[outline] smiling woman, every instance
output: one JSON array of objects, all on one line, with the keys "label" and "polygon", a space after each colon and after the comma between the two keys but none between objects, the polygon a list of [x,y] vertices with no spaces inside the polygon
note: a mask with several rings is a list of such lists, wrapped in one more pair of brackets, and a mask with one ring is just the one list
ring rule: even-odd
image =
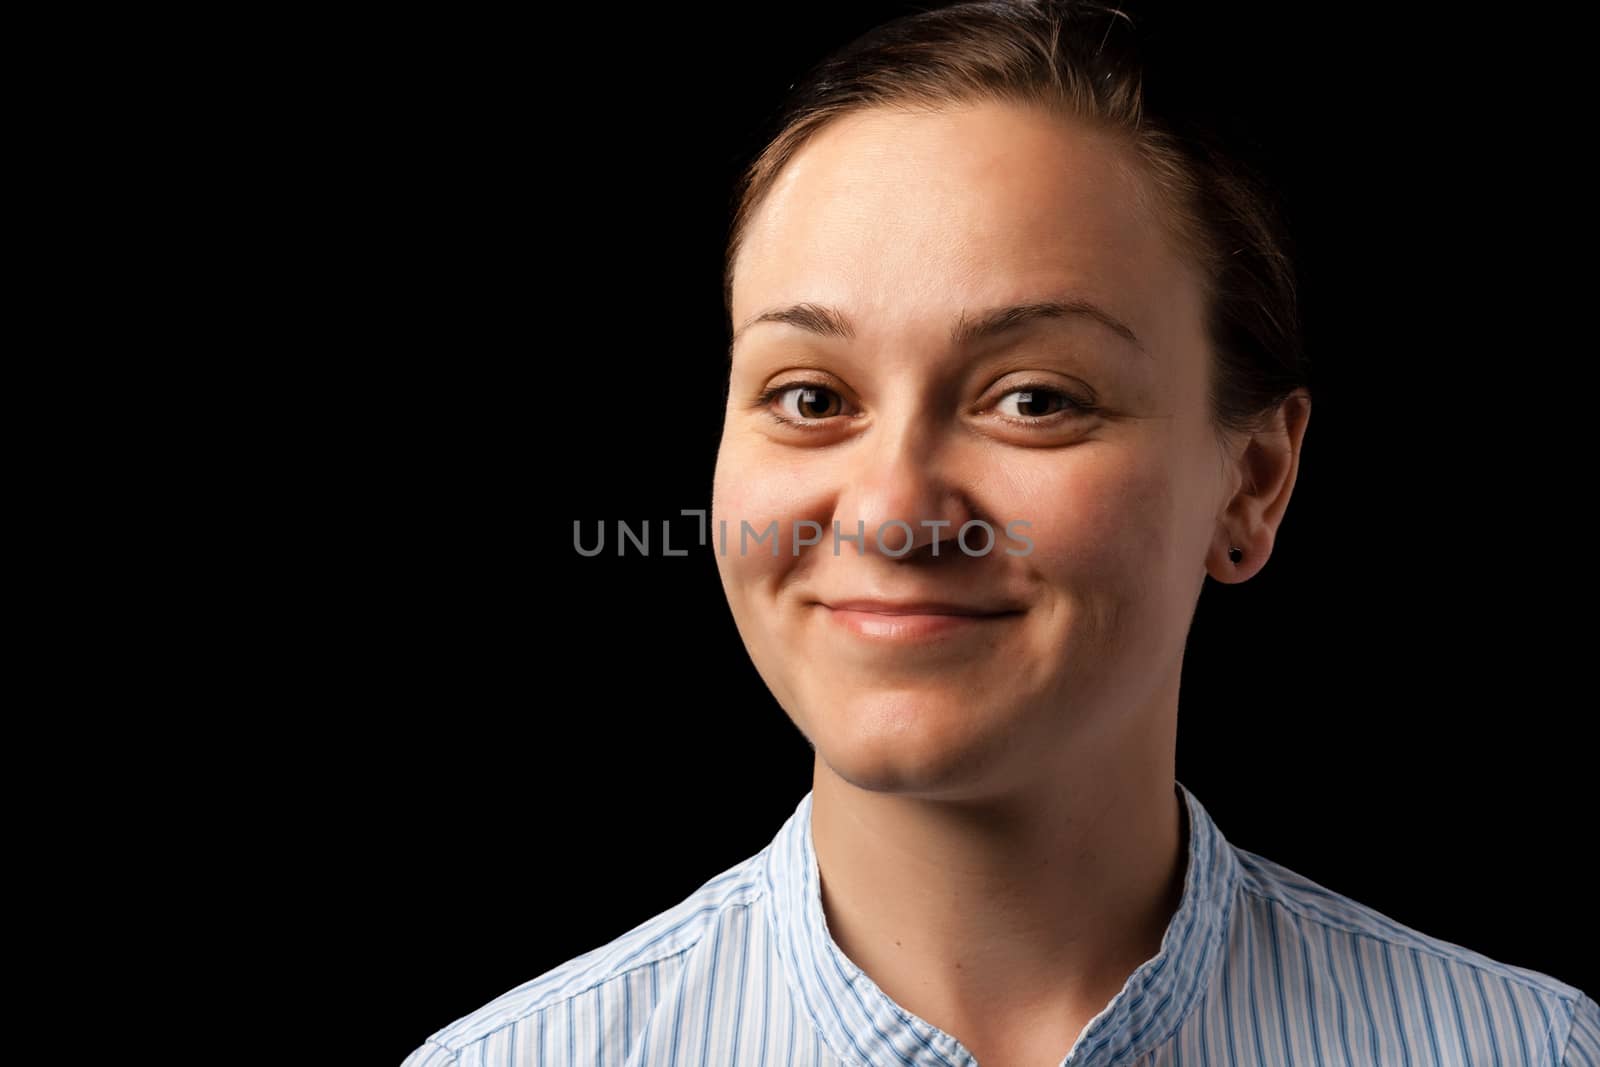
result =
[{"label": "smiling woman", "polygon": [[[1212,410],[1208,286],[1149,207],[1162,197],[1108,119],[1085,117],[1094,98],[1061,115],[1032,100],[917,98],[834,116],[765,186],[753,184],[731,256],[731,321],[744,324],[735,340],[713,511],[719,521],[789,524],[801,519],[876,529],[897,519],[917,529],[912,554],[812,552],[800,557],[735,556],[718,559],[734,617],[761,675],[819,751],[818,823],[837,810],[822,799],[835,774],[863,792],[854,806],[903,811],[909,794],[951,803],[1020,803],[1042,812],[1061,778],[1081,782],[1093,767],[1131,788],[1125,817],[1176,831],[1177,809],[1139,777],[1169,778],[1181,650],[1205,574],[1238,582],[1264,564],[1291,488],[1308,409],[1304,391],[1257,415],[1257,433],[1229,435]],[[963,626],[901,628],[901,648],[860,642],[856,616],[834,610],[839,600],[864,598],[903,615],[906,603],[940,599],[966,608]],[[1026,519],[1035,548],[1026,559],[963,556],[951,539],[966,523]],[[827,414],[796,417],[773,401],[800,391],[826,399]]]},{"label": "smiling woman", "polygon": [[[1243,583],[1267,566],[1297,482],[1312,398],[1283,223],[1260,180],[1205,129],[1151,107],[1133,51],[1134,20],[1097,3],[965,3],[905,16],[862,36],[795,85],[774,136],[743,176],[730,229],[723,289],[730,334],[727,393],[709,517],[714,528],[776,534],[715,556],[725,597],[755,670],[814,751],[812,787],[766,847],[624,935],[553,968],[435,1032],[407,1059],[408,1067],[497,1064],[1111,1065],[1201,1063],[1600,1063],[1600,1007],[1570,984],[1426,934],[1231,842],[1175,770],[1180,685],[1189,635],[1204,582]],[[998,531],[1025,535],[1027,549],[999,550]]]}]

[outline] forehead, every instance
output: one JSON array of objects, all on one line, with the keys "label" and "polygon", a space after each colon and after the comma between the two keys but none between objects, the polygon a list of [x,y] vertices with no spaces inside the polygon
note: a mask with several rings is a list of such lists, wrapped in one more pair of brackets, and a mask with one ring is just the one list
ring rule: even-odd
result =
[{"label": "forehead", "polygon": [[943,328],[959,309],[1070,292],[1112,304],[1127,318],[1158,316],[1184,281],[1185,268],[1173,254],[1130,149],[1081,123],[1010,104],[984,102],[919,113],[881,108],[849,113],[823,127],[786,165],[747,227],[734,269],[733,326],[772,304],[811,301],[850,308],[862,321],[887,328],[921,322]]}]

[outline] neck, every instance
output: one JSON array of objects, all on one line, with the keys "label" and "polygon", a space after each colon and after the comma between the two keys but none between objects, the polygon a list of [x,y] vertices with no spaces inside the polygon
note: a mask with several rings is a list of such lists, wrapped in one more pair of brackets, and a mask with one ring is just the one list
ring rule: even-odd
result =
[{"label": "neck", "polygon": [[[1040,1038],[1060,1062],[1084,1024],[1106,1006],[1140,964],[1157,954],[1167,925],[1180,902],[1187,860],[1184,821],[1174,775],[1176,692],[1172,692],[1171,730],[1155,729],[1141,742],[1126,735],[1080,744],[1045,778],[1001,795],[962,800],[866,790],[845,781],[818,756],[814,770],[812,828],[828,931],[843,952],[899,1005],[974,1047],[984,1033],[996,1035],[991,1045],[1031,1015],[1055,1021],[1060,1033]],[[1166,717],[1138,715],[1121,721],[1166,722]]]}]

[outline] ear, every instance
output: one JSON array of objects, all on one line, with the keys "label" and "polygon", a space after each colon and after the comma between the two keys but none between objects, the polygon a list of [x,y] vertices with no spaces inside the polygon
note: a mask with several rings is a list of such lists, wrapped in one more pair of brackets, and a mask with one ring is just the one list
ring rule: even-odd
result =
[{"label": "ear", "polygon": [[[1207,572],[1218,581],[1231,584],[1248,580],[1266,564],[1295,483],[1304,436],[1309,420],[1311,403],[1308,391],[1300,388],[1281,402],[1263,430],[1246,436],[1228,461],[1233,490],[1217,520],[1216,530],[1206,562]],[[1229,548],[1237,548],[1242,554],[1237,563],[1230,559]]]}]

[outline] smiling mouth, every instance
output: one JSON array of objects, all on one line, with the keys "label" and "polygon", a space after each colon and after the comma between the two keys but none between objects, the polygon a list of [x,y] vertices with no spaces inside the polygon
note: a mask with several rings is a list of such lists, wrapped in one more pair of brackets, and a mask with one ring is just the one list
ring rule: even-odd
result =
[{"label": "smiling mouth", "polygon": [[852,601],[833,604],[818,604],[827,612],[830,622],[850,634],[875,641],[914,642],[976,634],[1023,615],[1021,609],[990,610],[969,606],[929,602],[901,603]]}]

